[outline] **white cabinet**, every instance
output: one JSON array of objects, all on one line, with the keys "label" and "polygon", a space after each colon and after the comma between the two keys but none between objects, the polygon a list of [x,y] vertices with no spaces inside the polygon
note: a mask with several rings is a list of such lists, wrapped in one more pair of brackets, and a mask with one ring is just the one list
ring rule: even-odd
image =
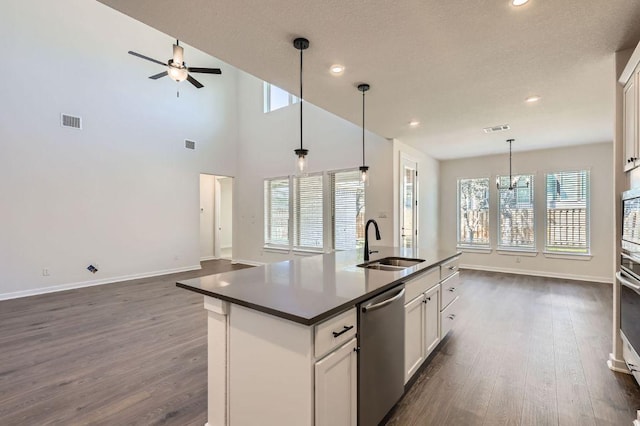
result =
[{"label": "white cabinet", "polygon": [[440,316],[440,312],[438,300],[439,300],[440,286],[436,286],[425,293],[424,307],[425,306],[424,312],[425,318],[424,317],[425,330],[424,334],[425,338],[425,359],[432,352],[440,341],[440,329],[439,324]]},{"label": "white cabinet", "polygon": [[421,294],[405,305],[405,383],[409,380],[421,365],[425,358],[425,338],[424,321],[425,315],[424,302],[424,294]]},{"label": "white cabinet", "polygon": [[438,298],[439,300],[440,285],[438,284],[429,289],[424,293],[415,298],[405,305],[405,385],[419,368],[440,341],[439,328],[439,324],[440,312]]},{"label": "white cabinet", "polygon": [[349,426],[357,424],[357,343],[355,337],[349,342],[332,352],[321,360],[315,363],[315,425]]},{"label": "white cabinet", "polygon": [[638,131],[637,96],[637,72],[634,72],[624,88],[623,97],[623,123],[624,171],[628,171],[634,168],[638,159]]}]

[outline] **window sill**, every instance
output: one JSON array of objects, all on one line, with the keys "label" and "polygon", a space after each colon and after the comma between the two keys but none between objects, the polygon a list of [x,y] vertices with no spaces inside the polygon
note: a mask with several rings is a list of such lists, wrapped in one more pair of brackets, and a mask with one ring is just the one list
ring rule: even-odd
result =
[{"label": "window sill", "polygon": [[517,256],[530,257],[535,257],[538,255],[538,251],[534,250],[528,250],[506,249],[500,249],[500,248],[496,250],[497,253],[503,255]]},{"label": "window sill", "polygon": [[569,260],[584,261],[590,261],[594,256],[589,253],[579,253],[557,252],[552,252],[544,251],[543,253],[546,258],[559,259]]},{"label": "window sill", "polygon": [[263,246],[263,251],[268,252],[275,253],[288,254],[290,251],[290,249],[285,247],[269,246],[264,245],[266,246]]},{"label": "window sill", "polygon": [[323,249],[303,249],[297,248],[292,250],[294,254],[294,255],[301,256],[310,256],[324,253]]},{"label": "window sill", "polygon": [[491,254],[493,251],[493,249],[489,247],[476,247],[460,246],[456,246],[457,250],[459,250],[464,253],[468,253],[487,254]]}]

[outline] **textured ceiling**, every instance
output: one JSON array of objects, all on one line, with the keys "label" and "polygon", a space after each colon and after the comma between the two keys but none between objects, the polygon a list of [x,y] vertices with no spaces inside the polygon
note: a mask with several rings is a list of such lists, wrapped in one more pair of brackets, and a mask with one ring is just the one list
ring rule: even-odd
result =
[{"label": "textured ceiling", "polygon": [[[514,151],[609,141],[613,134],[614,51],[634,47],[640,38],[640,0],[532,0],[522,7],[513,7],[508,0],[443,1],[439,0],[299,0],[295,1],[215,0],[100,0],[101,2],[255,76],[297,93],[299,52],[292,46],[293,37],[304,36],[310,40],[310,48],[304,53],[304,76],[305,99],[335,114],[360,125],[361,97],[355,86],[362,81],[372,85],[367,95],[367,128],[383,137],[400,139],[439,159],[473,156],[508,151],[504,139],[515,137]],[[492,135],[483,134],[482,127],[510,123],[512,130]],[[332,76],[327,69],[336,62],[347,67],[341,77]],[[525,97],[536,94],[543,98],[537,104],[525,104]],[[407,123],[414,118],[422,123],[416,128],[410,128]]]}]

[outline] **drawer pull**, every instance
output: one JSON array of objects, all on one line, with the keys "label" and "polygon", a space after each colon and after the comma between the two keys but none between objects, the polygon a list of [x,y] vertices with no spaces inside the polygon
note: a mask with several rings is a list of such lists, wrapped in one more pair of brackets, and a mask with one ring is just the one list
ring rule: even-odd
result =
[{"label": "drawer pull", "polygon": [[454,320],[454,319],[456,315],[454,314],[449,315],[447,318],[453,320]]},{"label": "drawer pull", "polygon": [[427,304],[431,299],[431,297],[426,297],[425,301],[424,299],[423,302],[423,303]]},{"label": "drawer pull", "polygon": [[450,287],[448,290],[448,291],[453,292],[455,291],[455,287]]},{"label": "drawer pull", "polygon": [[455,270],[455,266],[449,266],[448,269],[452,271]]},{"label": "drawer pull", "polygon": [[339,332],[333,332],[333,337],[336,338],[341,335],[354,328],[354,326],[352,325],[350,326],[344,326],[343,330],[342,330]]}]

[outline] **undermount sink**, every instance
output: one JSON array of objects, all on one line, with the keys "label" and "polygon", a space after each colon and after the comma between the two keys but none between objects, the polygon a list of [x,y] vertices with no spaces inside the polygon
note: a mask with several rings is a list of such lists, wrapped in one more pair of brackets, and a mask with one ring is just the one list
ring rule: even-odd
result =
[{"label": "undermount sink", "polygon": [[388,257],[357,265],[357,266],[368,269],[373,269],[387,271],[400,271],[409,267],[414,266],[425,261],[422,259],[416,259],[397,257]]}]

